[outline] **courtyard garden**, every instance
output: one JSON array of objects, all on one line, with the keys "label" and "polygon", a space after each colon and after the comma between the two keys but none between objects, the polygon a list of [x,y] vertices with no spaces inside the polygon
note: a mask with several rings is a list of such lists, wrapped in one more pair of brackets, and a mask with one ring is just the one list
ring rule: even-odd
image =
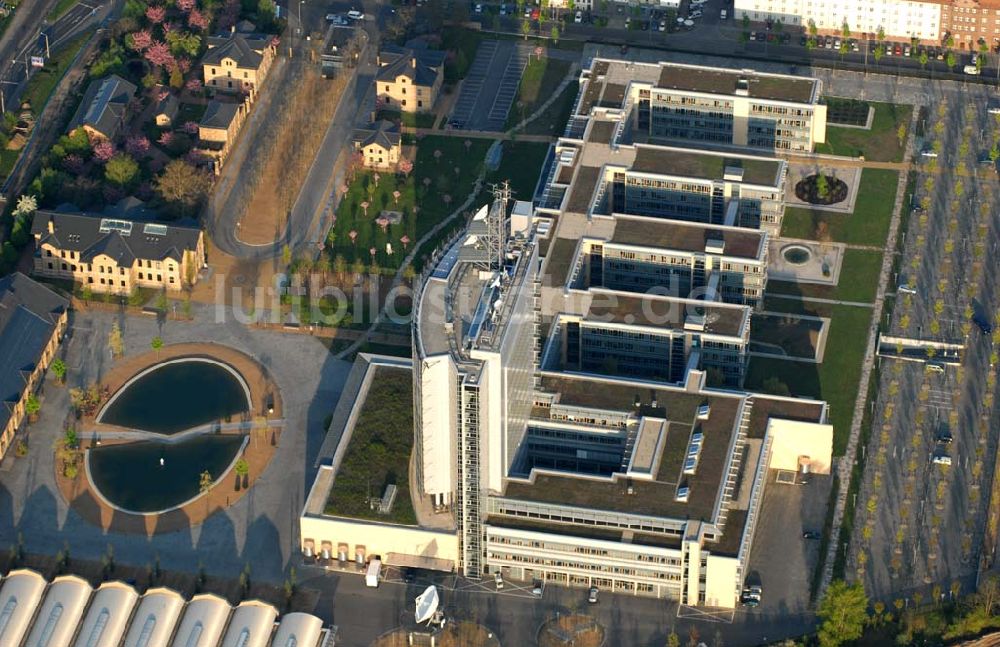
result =
[{"label": "courtyard garden", "polygon": [[[913,107],[909,105],[872,102],[868,102],[874,109],[874,115],[870,129],[832,125],[828,125],[826,131],[826,142],[815,147],[817,153],[864,158],[869,161],[892,162],[901,162],[908,133]],[[865,102],[853,102],[849,105],[838,99],[826,99],[830,105],[829,112],[843,123],[862,124],[860,105]]]},{"label": "courtyard garden", "polygon": [[334,267],[375,270],[372,274],[378,274],[382,269],[395,270],[400,266],[410,247],[465,200],[473,190],[490,144],[489,140],[438,136],[416,138],[414,146],[404,146],[404,160],[394,172],[363,169],[356,163],[348,178],[348,183],[339,188],[341,199],[336,212],[335,224],[327,236],[326,247]]},{"label": "courtyard garden", "polygon": [[795,207],[786,208],[781,233],[782,237],[839,242],[850,244],[882,246],[886,240],[896,195],[899,174],[895,170],[866,168],[862,172],[853,213],[847,214],[815,209]]}]

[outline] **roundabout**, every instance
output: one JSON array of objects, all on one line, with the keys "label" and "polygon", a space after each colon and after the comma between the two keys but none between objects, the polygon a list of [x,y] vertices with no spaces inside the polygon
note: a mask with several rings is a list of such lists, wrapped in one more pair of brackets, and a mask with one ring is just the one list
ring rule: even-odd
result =
[{"label": "roundabout", "polygon": [[229,347],[213,344],[178,344],[118,361],[98,387],[98,391],[110,395],[93,416],[79,414],[73,436],[78,438],[76,451],[82,456],[83,472],[55,469],[59,490],[79,515],[107,530],[148,534],[171,531],[199,523],[219,509],[230,506],[240,499],[267,467],[279,441],[282,419],[281,399],[275,383],[252,357]]}]

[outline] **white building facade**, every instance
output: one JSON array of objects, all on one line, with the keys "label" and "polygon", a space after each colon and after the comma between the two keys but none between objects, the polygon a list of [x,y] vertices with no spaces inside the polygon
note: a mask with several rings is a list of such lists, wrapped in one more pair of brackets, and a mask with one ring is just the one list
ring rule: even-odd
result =
[{"label": "white building facade", "polygon": [[906,0],[834,0],[828,3],[817,0],[735,0],[735,15],[739,20],[746,14],[754,22],[779,21],[786,25],[807,27],[811,19],[819,31],[841,33],[845,23],[854,37],[860,37],[864,34],[875,35],[882,29],[887,39],[907,39],[915,37],[922,41],[936,42],[940,39],[942,7],[941,3]]}]

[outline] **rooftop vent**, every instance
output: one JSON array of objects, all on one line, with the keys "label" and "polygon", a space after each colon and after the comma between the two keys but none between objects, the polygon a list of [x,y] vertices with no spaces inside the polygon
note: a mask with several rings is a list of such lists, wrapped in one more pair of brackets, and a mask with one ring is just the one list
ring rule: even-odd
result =
[{"label": "rooftop vent", "polygon": [[730,181],[743,182],[744,170],[741,166],[729,165],[727,164],[724,169],[724,180]]},{"label": "rooftop vent", "polygon": [[738,96],[749,96],[749,79],[744,76],[740,76],[737,81],[736,84],[735,94]]},{"label": "rooftop vent", "polygon": [[706,240],[705,247],[705,252],[713,254],[723,254],[725,250],[725,240],[721,237],[711,237]]}]

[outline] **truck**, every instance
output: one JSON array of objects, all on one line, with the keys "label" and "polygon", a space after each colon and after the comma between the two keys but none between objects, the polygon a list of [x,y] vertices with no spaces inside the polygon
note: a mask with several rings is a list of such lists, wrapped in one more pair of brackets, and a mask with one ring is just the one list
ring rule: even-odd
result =
[{"label": "truck", "polygon": [[372,588],[377,588],[379,584],[381,572],[381,562],[379,558],[374,558],[369,561],[366,572],[366,586]]}]

